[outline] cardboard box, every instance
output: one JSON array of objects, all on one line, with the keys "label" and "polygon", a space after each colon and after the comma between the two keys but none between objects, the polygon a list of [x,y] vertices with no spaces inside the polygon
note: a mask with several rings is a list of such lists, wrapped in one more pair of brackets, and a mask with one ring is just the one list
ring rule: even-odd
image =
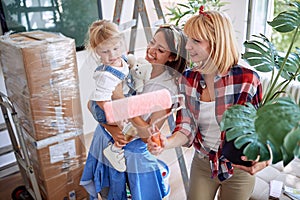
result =
[{"label": "cardboard box", "polygon": [[43,181],[69,171],[72,169],[77,168],[85,163],[86,157],[86,150],[83,133],[71,132],[62,134],[47,138],[43,140],[36,141],[29,135],[23,130],[23,134],[27,150],[29,154],[29,157],[36,174],[36,178]]},{"label": "cardboard box", "polygon": [[33,96],[46,94],[50,91],[57,89],[68,89],[77,88],[78,80],[75,43],[73,39],[58,34],[40,31],[34,31],[30,32],[26,32],[14,34],[5,37],[1,37],[0,43],[2,67],[5,78],[10,78],[17,81],[15,86],[21,86],[21,88],[14,88],[20,90],[26,95]]},{"label": "cardboard box", "polygon": [[41,194],[43,198],[43,199],[52,200],[88,200],[89,196],[85,189],[81,186],[79,184],[83,169],[83,166],[80,166],[80,167],[70,170],[59,175],[43,181],[39,180],[39,185]]},{"label": "cardboard box", "polygon": [[[80,100],[79,96],[70,97],[64,96],[64,93],[60,97],[56,96],[52,96],[47,98],[43,98],[37,97],[31,98],[26,102],[27,98],[23,98],[24,108],[19,108],[19,106],[15,105],[19,118],[23,128],[36,140],[40,140],[57,135],[58,134],[70,132],[75,131],[79,132],[83,130],[83,123],[81,107]],[[12,99],[12,102],[16,102],[17,100]],[[26,108],[27,106],[27,111],[23,112]],[[25,106],[28,102],[29,105]]]},{"label": "cardboard box", "polygon": [[69,132],[75,129],[82,129],[82,114],[80,100],[78,76],[75,43],[73,39],[58,34],[40,31],[34,31],[8,35],[0,37],[0,60],[3,71],[8,96],[15,106],[22,125],[35,140],[41,140],[65,132]]}]

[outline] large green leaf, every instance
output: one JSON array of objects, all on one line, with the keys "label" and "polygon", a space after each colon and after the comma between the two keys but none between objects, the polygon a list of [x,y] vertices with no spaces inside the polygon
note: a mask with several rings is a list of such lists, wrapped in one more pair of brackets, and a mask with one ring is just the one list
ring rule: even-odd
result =
[{"label": "large green leaf", "polygon": [[265,144],[261,142],[258,137],[255,130],[255,126],[256,110],[252,104],[248,103],[245,105],[236,105],[232,106],[224,112],[222,122],[221,120],[220,127],[221,131],[226,131],[226,140],[229,141],[234,140],[235,147],[239,149],[245,145],[243,152],[247,157],[249,159],[255,160],[259,154],[261,158],[267,160],[270,156]]},{"label": "large green leaf", "polygon": [[235,139],[240,136],[247,134],[251,134],[255,133],[254,122],[256,111],[252,104],[247,104],[247,106],[240,105],[236,105],[232,106],[224,112],[221,123],[220,124],[220,130],[222,131],[226,131],[226,140],[229,141]]},{"label": "large green leaf", "polygon": [[[284,141],[283,146],[285,150],[287,155],[288,155],[287,158],[293,158],[295,154],[297,157],[296,151],[297,153],[297,148],[299,148],[300,144],[300,129],[298,126],[298,128],[287,134],[287,135],[284,139]],[[298,158],[300,155],[300,154],[298,154]]]},{"label": "large green leaf", "polygon": [[300,24],[300,11],[298,10],[290,10],[281,13],[270,22],[268,22],[269,25],[273,27],[276,31],[284,33],[286,32],[290,32],[296,29]]},{"label": "large green leaf", "polygon": [[243,59],[257,70],[263,72],[269,72],[273,70],[275,68],[279,68],[278,63],[278,52],[277,52],[275,47],[274,46],[265,36],[261,34],[260,36],[255,36],[261,40],[261,41],[252,40],[244,42],[244,45],[247,50],[248,51],[244,53],[242,57]]},{"label": "large green leaf", "polygon": [[257,134],[262,135],[262,138],[266,138],[265,134],[266,135],[270,134],[270,137],[276,137],[276,141],[280,141],[281,144],[285,136],[295,127],[299,124],[300,118],[300,108],[291,98],[287,97],[281,97],[276,99],[275,99],[268,102],[263,106],[258,109],[257,113],[257,117],[255,121],[255,127]]},{"label": "large green leaf", "polygon": [[262,161],[269,160],[270,158],[270,154],[265,143],[261,142],[259,139],[257,134],[250,134],[252,135],[247,134],[249,135],[244,135],[237,138],[234,143],[237,149],[238,148],[239,149],[245,145],[246,145],[244,149],[243,150],[244,155],[246,155],[249,160],[256,160],[258,156],[259,155],[260,155],[260,159],[258,160]]},{"label": "large green leaf", "polygon": [[[259,136],[262,141],[268,141],[271,147],[274,156],[273,163],[283,160],[285,164],[289,163],[293,157],[293,150],[291,150],[284,145],[285,138],[299,125],[300,117],[300,109],[298,105],[288,97],[281,97],[268,102],[264,106],[260,107],[257,112],[257,117],[255,121],[255,126],[256,132]],[[286,144],[291,144],[290,142],[286,142]],[[290,136],[294,136],[293,134]]]},{"label": "large green leaf", "polygon": [[260,154],[260,159],[261,161],[270,159],[270,154],[267,147],[268,143],[273,153],[273,163],[283,160],[285,165],[290,162],[293,156],[295,150],[288,145],[296,146],[297,142],[296,138],[300,137],[300,131],[291,132],[299,126],[300,118],[300,108],[295,102],[288,97],[280,97],[267,103],[256,110],[252,104],[248,103],[245,105],[236,105],[232,106],[224,112],[220,127],[221,131],[226,131],[226,140],[229,141],[234,140],[235,147],[239,149],[243,147],[243,152],[247,157],[249,159],[255,160]]},{"label": "large green leaf", "polygon": [[[295,53],[291,52],[293,53],[290,53],[284,66],[284,70],[288,72],[295,73],[296,73],[298,69],[300,66],[300,58],[299,54]],[[283,62],[284,58],[282,57],[278,57],[278,62],[280,66],[284,63]]]}]

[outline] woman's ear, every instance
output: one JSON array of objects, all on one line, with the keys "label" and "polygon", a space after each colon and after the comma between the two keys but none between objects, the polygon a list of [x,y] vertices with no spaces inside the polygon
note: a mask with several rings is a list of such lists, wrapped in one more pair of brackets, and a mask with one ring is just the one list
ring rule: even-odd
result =
[{"label": "woman's ear", "polygon": [[176,57],[174,55],[170,55],[168,61],[170,62],[174,62]]}]

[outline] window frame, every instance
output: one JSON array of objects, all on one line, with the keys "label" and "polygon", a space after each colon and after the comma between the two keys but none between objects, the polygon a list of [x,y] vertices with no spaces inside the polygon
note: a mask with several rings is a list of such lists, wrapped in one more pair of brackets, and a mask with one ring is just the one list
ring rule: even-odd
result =
[{"label": "window frame", "polygon": [[[30,7],[29,5],[27,8],[25,4],[26,0],[23,1],[19,1],[20,5],[22,3],[24,4],[18,8],[20,8],[20,13],[38,12],[42,13],[43,12],[48,12],[52,9],[53,13],[54,11],[54,9],[58,9],[53,3],[55,1],[48,1],[52,3],[52,7],[51,6],[45,7],[39,6],[41,7],[34,6]],[[1,0],[0,7],[0,17],[1,29],[0,33],[3,35],[11,30],[10,29],[8,26],[6,17],[8,17],[5,14],[6,11],[4,7],[3,6],[4,2],[2,1]],[[40,30],[51,31],[51,28],[47,29],[48,28],[38,28],[40,27],[34,28],[28,26],[30,26],[30,22],[26,19],[27,20],[27,24],[25,25],[21,21],[20,25],[23,25],[25,28],[25,30],[23,31]],[[98,19],[103,19],[102,6],[102,1],[100,0],[95,0],[97,4],[97,15]],[[84,50],[84,46],[83,44],[81,45],[76,45],[76,51],[79,51]],[[54,22],[55,21],[55,17],[53,17]],[[18,3],[17,0],[14,2]],[[85,36],[85,32],[81,34],[84,34]],[[16,31],[14,32],[18,32],[20,31]],[[29,17],[24,16],[27,18]],[[76,40],[75,36],[74,39]]]}]

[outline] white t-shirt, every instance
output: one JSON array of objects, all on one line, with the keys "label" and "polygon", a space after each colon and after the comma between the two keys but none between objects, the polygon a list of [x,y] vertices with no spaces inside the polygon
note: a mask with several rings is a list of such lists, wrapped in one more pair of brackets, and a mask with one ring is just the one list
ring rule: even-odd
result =
[{"label": "white t-shirt", "polygon": [[200,131],[202,135],[203,143],[203,145],[211,150],[217,151],[221,142],[220,133],[220,129],[215,116],[215,101],[211,102],[207,102],[201,101],[200,104],[200,110],[198,122],[199,123]]},{"label": "white t-shirt", "polygon": [[[163,73],[156,77],[145,82],[144,88],[142,93],[152,92],[155,91],[163,89],[168,89],[171,94],[171,96],[177,95],[178,93],[177,85],[176,84],[173,76],[166,70]],[[147,119],[150,117],[151,113],[148,114],[143,116],[143,119]]]},{"label": "white t-shirt", "polygon": [[167,70],[163,72],[163,73],[156,77],[145,82],[143,93],[151,92],[163,89],[168,89],[171,94],[171,96],[176,95],[177,95],[178,91],[177,86],[175,83],[174,78]]},{"label": "white t-shirt", "polygon": [[[122,82],[120,79],[111,73],[107,71],[103,70],[96,70],[94,73],[93,78],[95,81],[95,89],[91,95],[89,100],[100,101],[107,101],[112,100],[112,94],[118,84]],[[122,59],[122,67],[118,67],[110,66],[113,68],[121,72],[126,76],[129,74],[129,69],[128,65],[125,60]]]}]

